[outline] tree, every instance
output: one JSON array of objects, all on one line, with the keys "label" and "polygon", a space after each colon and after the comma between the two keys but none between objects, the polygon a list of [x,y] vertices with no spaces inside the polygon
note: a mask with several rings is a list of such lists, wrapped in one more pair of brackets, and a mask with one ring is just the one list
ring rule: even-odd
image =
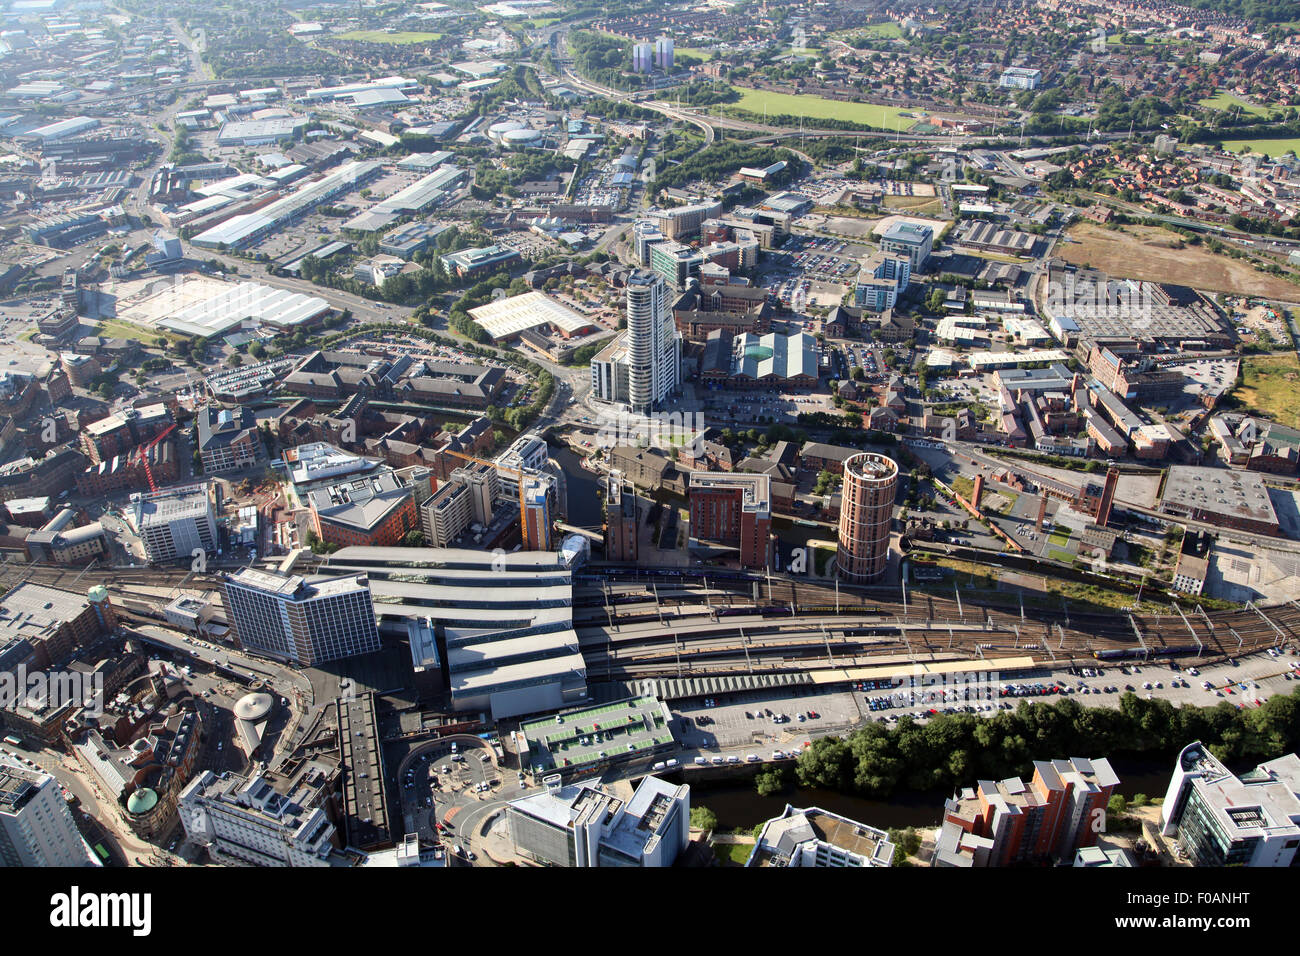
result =
[{"label": "tree", "polygon": [[761,796],[771,796],[784,790],[789,784],[789,769],[785,765],[764,770],[756,776],[755,781],[757,793]]},{"label": "tree", "polygon": [[698,806],[692,808],[690,812],[690,824],[691,828],[711,831],[716,829],[719,822],[715,813],[707,807]]}]

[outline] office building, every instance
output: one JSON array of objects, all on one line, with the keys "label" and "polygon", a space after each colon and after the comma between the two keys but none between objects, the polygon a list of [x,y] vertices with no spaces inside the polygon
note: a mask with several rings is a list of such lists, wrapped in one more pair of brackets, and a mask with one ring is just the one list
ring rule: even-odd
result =
[{"label": "office building", "polygon": [[94,643],[102,635],[110,634],[117,628],[117,618],[106,589],[97,585],[84,594],[27,582],[21,582],[0,597],[0,674],[22,663],[32,670],[62,665],[81,647]]},{"label": "office building", "polygon": [[373,652],[381,646],[368,579],[364,574],[312,579],[245,568],[224,578],[225,603],[230,623],[241,645],[247,650],[305,665]]},{"label": "office building", "polygon": [[402,483],[391,469],[380,469],[367,475],[347,478],[315,489],[306,495],[315,532],[326,544],[378,546],[396,545],[411,531],[419,528],[420,524],[412,488]]},{"label": "office building", "polygon": [[722,203],[717,200],[709,200],[663,210],[650,211],[646,214],[646,218],[657,225],[668,240],[693,237],[699,234],[704,221],[722,215]]},{"label": "office building", "polygon": [[1187,858],[1196,866],[1293,867],[1300,863],[1300,761],[1295,752],[1266,763],[1239,777],[1227,769],[1199,740],[1181,750],[1161,810],[1161,833],[1167,837],[1175,837]]},{"label": "office building", "polygon": [[1041,70],[1018,67],[1009,67],[1003,71],[999,79],[999,86],[1006,89],[1032,90],[1036,88],[1041,79]]},{"label": "office building", "polygon": [[872,453],[860,453],[844,461],[838,540],[837,565],[840,575],[850,583],[866,583],[878,579],[887,568],[892,516],[898,481],[898,466],[891,458]]},{"label": "office building", "polygon": [[233,409],[224,409],[211,405],[205,405],[196,412],[198,443],[204,474],[210,474],[251,467],[266,460],[265,448],[257,430],[257,423],[252,409],[246,405]]},{"label": "office building", "polygon": [[635,222],[633,228],[632,241],[635,247],[637,262],[643,267],[650,267],[650,249],[654,244],[666,241],[667,239],[658,222],[646,219],[642,219]]},{"label": "office building", "polygon": [[936,845],[933,865],[953,867],[995,867],[1057,859],[1073,860],[1077,849],[1094,845],[1109,801],[1119,781],[1106,759],[1069,759],[1034,762],[1034,774],[1028,786],[1019,777],[998,781],[978,781],[976,788],[967,788],[945,803],[944,819]]},{"label": "office building", "polygon": [[934,230],[929,226],[902,220],[891,225],[880,239],[880,247],[883,252],[900,254],[909,257],[911,275],[920,271],[930,255],[933,247]]},{"label": "office building", "polygon": [[698,279],[704,255],[688,246],[674,241],[665,241],[652,244],[648,247],[650,269],[664,278],[671,288],[677,291],[684,290],[692,278]]},{"label": "office building", "polygon": [[212,554],[217,551],[218,543],[216,522],[217,486],[210,481],[153,492],[132,494],[126,516],[128,523],[142,541],[148,562],[163,563],[197,556],[197,552]]},{"label": "office building", "polygon": [[0,867],[81,867],[94,865],[94,860],[80,834],[58,783],[49,775],[0,761]]},{"label": "office building", "polygon": [[888,867],[892,865],[895,848],[884,831],[818,808],[799,809],[787,804],[781,816],[766,822],[745,865],[749,867]]},{"label": "office building", "polygon": [[227,772],[218,777],[208,770],[193,779],[180,794],[179,807],[181,821],[190,842],[205,847],[216,861],[238,866],[315,867],[331,865],[336,828],[327,816],[326,805],[330,797],[329,774],[314,766],[283,793],[263,776],[247,778]]},{"label": "office building", "polygon": [[520,256],[516,251],[495,245],[485,247],[465,249],[443,255],[441,259],[447,271],[461,279],[476,279],[500,270],[508,269],[520,261]]},{"label": "office building", "polygon": [[767,568],[770,550],[771,514],[770,476],[763,474],[727,474],[692,472],[689,481],[690,534],[694,540],[716,542],[737,548],[741,566],[747,568]]},{"label": "office building", "polygon": [[638,555],[638,517],[635,490],[624,482],[623,473],[617,469],[611,469],[606,478],[605,519],[605,557],[610,561],[636,563]]},{"label": "office building", "polygon": [[518,853],[545,865],[571,867],[670,867],[689,842],[689,786],[669,784],[653,776],[646,776],[626,803],[592,785],[577,785],[549,788],[544,792],[516,800],[507,806],[507,819],[512,840]]},{"label": "office building", "polygon": [[472,494],[467,483],[456,480],[454,472],[452,477],[420,505],[421,528],[427,545],[440,548],[446,548],[473,523]]},{"label": "office building", "polygon": [[81,431],[81,439],[84,451],[93,463],[100,463],[111,459],[155,438],[173,425],[173,418],[170,410],[163,402],[136,408],[128,408],[86,425]]},{"label": "office building", "polygon": [[891,309],[896,305],[898,298],[909,287],[912,264],[911,258],[906,254],[894,252],[877,252],[864,263],[854,287],[854,306],[877,311]]}]

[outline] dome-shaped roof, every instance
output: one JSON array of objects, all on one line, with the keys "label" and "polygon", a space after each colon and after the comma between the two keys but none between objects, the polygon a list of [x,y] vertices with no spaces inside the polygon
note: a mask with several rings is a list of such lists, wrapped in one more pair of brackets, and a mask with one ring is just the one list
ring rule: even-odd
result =
[{"label": "dome-shaped roof", "polygon": [[128,812],[132,814],[141,814],[146,813],[153,809],[159,801],[159,797],[153,789],[146,787],[137,789],[128,797],[127,806]]},{"label": "dome-shaped roof", "polygon": [[101,602],[107,599],[108,593],[107,589],[104,585],[100,584],[91,587],[88,591],[88,597],[90,601],[96,603]]},{"label": "dome-shaped roof", "polygon": [[270,712],[274,699],[269,693],[251,693],[245,695],[238,700],[233,708],[235,716],[242,720],[255,721],[265,718]]},{"label": "dome-shaped roof", "polygon": [[535,142],[541,138],[541,132],[528,128],[518,128],[504,132],[501,136],[503,142],[517,144]]}]

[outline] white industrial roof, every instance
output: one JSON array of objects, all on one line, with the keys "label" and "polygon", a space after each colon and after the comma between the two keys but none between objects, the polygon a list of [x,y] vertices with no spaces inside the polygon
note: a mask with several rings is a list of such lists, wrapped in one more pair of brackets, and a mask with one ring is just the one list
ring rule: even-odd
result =
[{"label": "white industrial roof", "polygon": [[298,215],[330,197],[346,190],[349,185],[363,181],[379,169],[381,164],[368,161],[350,161],[329,175],[307,184],[255,212],[234,217],[195,236],[192,241],[195,245],[216,247],[220,245],[235,246],[263,230],[268,230]]},{"label": "white industrial roof", "polygon": [[253,320],[283,328],[307,322],[329,311],[330,306],[327,300],[249,282],[239,282],[213,296],[192,304],[159,321],[158,325],[181,333],[206,337],[222,334],[247,319]]},{"label": "white industrial roof", "polygon": [[470,310],[470,316],[496,340],[508,338],[544,324],[550,324],[568,333],[573,333],[593,324],[592,320],[580,314],[540,292],[534,291],[490,303]]}]

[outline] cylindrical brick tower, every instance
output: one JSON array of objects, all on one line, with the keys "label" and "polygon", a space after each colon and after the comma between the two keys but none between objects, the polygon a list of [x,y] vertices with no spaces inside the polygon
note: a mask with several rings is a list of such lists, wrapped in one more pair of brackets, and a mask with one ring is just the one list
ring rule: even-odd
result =
[{"label": "cylindrical brick tower", "polygon": [[878,579],[886,569],[893,511],[899,472],[896,462],[887,457],[872,453],[862,453],[847,459],[844,464],[837,564],[841,577],[851,583],[867,583]]}]

